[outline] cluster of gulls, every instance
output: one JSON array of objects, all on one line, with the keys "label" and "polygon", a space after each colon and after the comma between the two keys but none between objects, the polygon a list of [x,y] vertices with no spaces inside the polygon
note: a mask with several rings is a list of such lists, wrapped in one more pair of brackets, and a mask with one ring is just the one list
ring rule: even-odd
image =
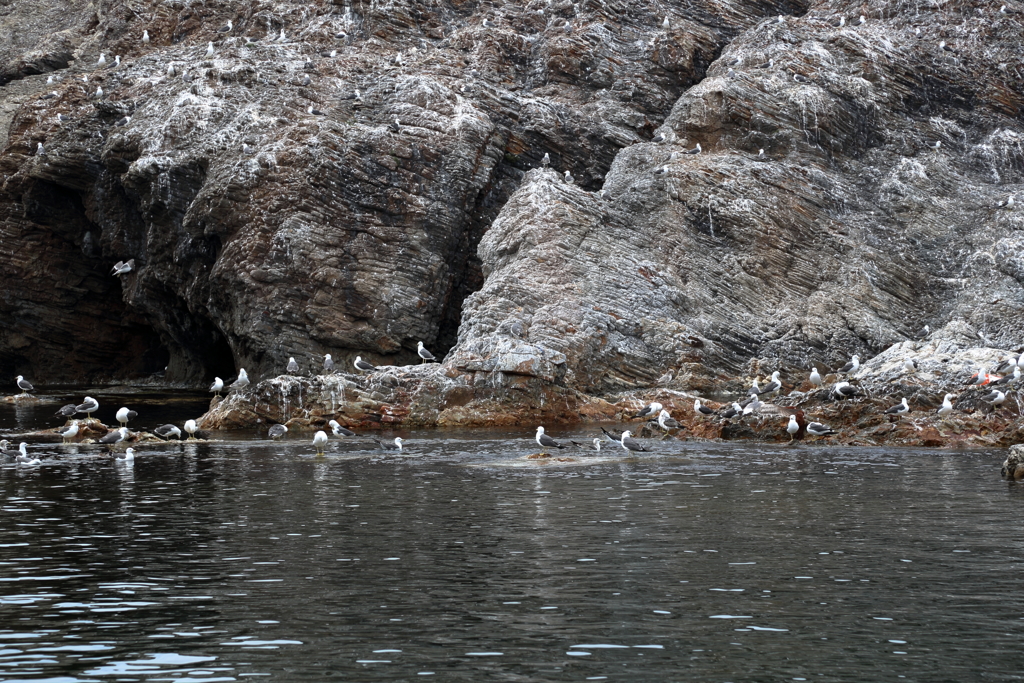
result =
[{"label": "cluster of gulls", "polygon": [[[990,387],[991,391],[979,397],[996,410],[1006,402],[1008,388],[1019,383],[1024,369],[1024,354],[1002,358],[991,370],[984,364],[966,381],[969,388]],[[744,402],[734,402],[719,412],[703,404],[700,398],[695,399],[693,410],[698,419],[718,417],[727,420],[756,413],[764,406],[761,397],[779,393],[782,388],[781,373],[776,370],[767,384],[761,387],[755,377]],[[649,450],[627,430],[617,436],[602,427],[604,438],[593,438],[590,443],[568,442],[574,446],[600,452],[603,442],[618,445],[627,452],[645,452]],[[651,402],[631,418],[644,418],[668,434],[682,427],[659,402]],[[861,396],[862,392],[847,380],[834,382],[828,392],[831,399],[847,399]],[[538,426],[535,439],[542,450],[563,449],[568,447],[546,434],[544,426]],[[820,422],[810,421],[804,427],[808,435],[821,438],[837,434],[835,430]],[[906,397],[901,402],[883,411],[883,415],[901,417],[913,412]],[[954,412],[952,393],[946,393],[939,408],[933,412],[942,420]],[[855,354],[837,373],[851,377],[860,369],[860,357]],[[801,428],[797,413],[789,414],[785,430],[793,441]],[[824,388],[824,381],[816,366],[812,368],[807,380],[818,390]],[[917,372],[917,363],[908,357],[903,363],[904,372]],[[917,336],[921,338],[930,333],[927,325]]]},{"label": "cluster of gulls", "polygon": [[[95,398],[86,396],[81,404],[67,404],[57,411],[54,416],[66,418],[65,428],[60,432],[62,443],[68,443],[82,432],[82,423],[73,419],[76,415],[84,415],[86,420],[92,420],[92,414],[98,410],[100,404]],[[111,451],[131,438],[132,434],[127,424],[139,414],[135,411],[122,406],[115,415],[120,426],[99,438],[96,443],[109,447]],[[0,443],[0,462],[29,466],[40,464],[40,460],[29,455],[27,451],[27,443],[22,442],[17,450],[10,450],[10,443],[3,439]],[[164,424],[154,429],[152,433],[165,440],[180,439],[183,431],[188,434],[187,440],[194,440],[199,429],[196,421],[192,419],[186,421],[180,430],[175,424]],[[208,390],[218,397],[225,388],[238,391],[250,386],[250,379],[243,367],[236,380],[227,385],[217,376]],[[318,456],[324,454],[329,438],[327,432],[320,430],[315,433],[312,444]],[[403,438],[397,437],[391,442],[374,441],[384,452],[403,453]],[[330,420],[328,424],[332,435],[340,438],[356,436],[354,432],[342,426],[335,420]],[[277,441],[287,434],[288,428],[283,424],[275,424],[268,429],[268,436]],[[373,372],[378,367],[357,356],[352,365],[361,373]],[[418,342],[417,353],[422,363],[436,362],[435,356],[425,348],[423,342]],[[24,396],[34,390],[34,386],[22,376],[18,375],[15,382]],[[324,375],[335,372],[335,364],[330,354],[326,354],[322,366]],[[290,357],[287,366],[287,374],[294,375],[301,371],[295,357]],[[127,448],[123,457],[119,457],[119,461],[129,465],[133,464],[135,451],[131,448]]]}]

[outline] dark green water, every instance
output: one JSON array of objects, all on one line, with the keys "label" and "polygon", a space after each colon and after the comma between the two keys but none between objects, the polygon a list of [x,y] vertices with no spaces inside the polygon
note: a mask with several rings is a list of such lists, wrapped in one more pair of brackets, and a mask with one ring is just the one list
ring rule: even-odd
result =
[{"label": "dark green water", "polygon": [[[605,460],[571,452],[573,463],[528,461],[535,424],[517,432],[425,432],[406,434],[409,457],[385,457],[366,438],[331,442],[327,457],[313,458],[308,434],[274,444],[249,433],[225,442],[143,446],[133,469],[117,465],[93,447],[31,443],[30,450],[45,460],[39,468],[0,468],[0,681],[242,681],[246,680],[455,681],[960,681],[1021,679],[1024,600],[1019,589],[1024,554],[1018,523],[1024,488],[998,480],[1003,453],[657,443],[651,457],[627,461],[612,449]],[[206,398],[184,395],[169,403],[139,395],[123,399],[95,395],[113,412],[120,404],[141,405],[139,427],[198,415]],[[5,432],[52,426],[56,403],[34,411],[0,406],[0,426]]]}]

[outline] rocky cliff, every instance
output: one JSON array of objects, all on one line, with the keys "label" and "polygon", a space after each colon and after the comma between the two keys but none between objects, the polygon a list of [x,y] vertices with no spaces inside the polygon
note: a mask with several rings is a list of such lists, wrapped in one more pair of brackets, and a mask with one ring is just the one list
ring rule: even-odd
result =
[{"label": "rocky cliff", "polygon": [[[169,380],[192,382],[245,367],[258,378],[277,375],[290,355],[309,369],[327,352],[346,365],[356,355],[393,366],[414,362],[417,340],[446,357],[443,366],[405,371],[393,379],[405,393],[374,404],[373,412],[424,423],[460,423],[515,408],[566,418],[605,413],[600,403],[674,373],[673,389],[722,396],[743,378],[768,369],[834,368],[854,352],[869,358],[929,324],[935,342],[995,349],[1017,347],[1022,335],[1024,207],[1010,205],[1024,178],[1024,83],[1021,8],[967,3],[579,2],[201,3],[174,0],[149,5],[110,2],[36,20],[9,3],[5,20],[27,26],[18,42],[2,48],[7,140],[0,158],[3,295],[0,366],[40,380],[135,375],[168,366]],[[113,262],[133,258],[135,269],[117,280],[108,274]]]}]

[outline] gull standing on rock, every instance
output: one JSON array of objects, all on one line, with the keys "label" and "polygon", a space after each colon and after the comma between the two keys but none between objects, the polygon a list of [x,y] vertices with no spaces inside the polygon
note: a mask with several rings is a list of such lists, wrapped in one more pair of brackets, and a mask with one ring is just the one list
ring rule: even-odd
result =
[{"label": "gull standing on rock", "polygon": [[243,389],[249,385],[250,381],[244,368],[241,368],[239,372],[238,378],[229,386],[230,389],[234,389],[239,390]]},{"label": "gull standing on rock", "polygon": [[721,413],[721,417],[725,419],[730,419],[738,415],[742,414],[743,408],[735,401],[730,407],[726,409]]},{"label": "gull standing on rock", "polygon": [[298,373],[300,369],[297,363],[293,357],[290,357],[286,368],[289,375],[294,375]]},{"label": "gull standing on rock", "polygon": [[422,341],[418,341],[417,355],[421,358],[421,363],[426,362],[433,362],[437,359],[428,350],[424,348],[424,345]]},{"label": "gull standing on rock", "polygon": [[144,30],[141,40],[143,44],[147,44],[147,46],[150,42],[150,37],[148,33],[148,30]]},{"label": "gull standing on rock", "polygon": [[205,54],[206,58],[210,58],[210,57],[214,56],[215,52],[214,45],[212,41],[209,43]]},{"label": "gull standing on rock", "polygon": [[76,404],[68,404],[59,409],[54,415],[66,418],[69,422],[73,416],[78,412]]},{"label": "gull standing on rock", "polygon": [[633,416],[633,419],[656,415],[663,408],[662,404],[656,402],[652,402],[642,409]]},{"label": "gull standing on rock", "polygon": [[821,437],[835,434],[838,433],[821,423],[816,422],[812,422],[807,424],[806,430],[808,434]]},{"label": "gull standing on rock", "polygon": [[916,361],[910,358],[906,358],[903,364],[903,368],[906,372],[911,373],[916,372],[918,367]]},{"label": "gull standing on rock", "polygon": [[334,362],[330,354],[325,354],[323,365],[323,374],[330,374],[334,372],[335,367]]},{"label": "gull standing on rock", "polygon": [[816,367],[812,367],[812,370],[809,376],[809,380],[811,384],[820,389],[823,385],[823,381],[821,376]]},{"label": "gull standing on rock", "polygon": [[77,435],[79,431],[79,425],[76,423],[74,423],[64,431],[60,432],[62,439],[62,443],[66,443]]},{"label": "gull standing on rock", "polygon": [[28,395],[28,391],[33,391],[34,389],[33,385],[25,379],[21,374],[16,377],[16,383],[18,387],[22,390],[22,395]]},{"label": "gull standing on rock", "polygon": [[106,66],[107,62],[106,58],[104,53],[100,53],[97,63],[97,67],[103,68],[102,67]]},{"label": "gull standing on rock", "polygon": [[565,446],[556,441],[545,433],[543,426],[538,426],[535,437],[535,439],[539,446],[543,449],[556,448],[560,449],[565,448]]},{"label": "gull standing on rock", "polygon": [[638,441],[632,438],[631,432],[627,430],[622,433],[620,444],[627,452],[647,452],[647,449]]},{"label": "gull standing on rock", "polygon": [[992,383],[994,385],[1005,385],[1019,381],[1021,374],[1021,369],[1018,365],[1013,367],[1013,372],[1004,376]]},{"label": "gull standing on rock", "polygon": [[701,399],[696,399],[694,405],[694,412],[699,416],[709,417],[714,414],[714,411],[710,408],[701,404]]},{"label": "gull standing on rock", "polygon": [[99,406],[98,401],[91,397],[86,396],[82,404],[76,406],[76,413],[86,413],[86,419],[91,419],[92,415],[91,414],[97,410]]},{"label": "gull standing on rock", "polygon": [[354,367],[361,372],[371,372],[378,368],[375,366],[368,362],[361,359],[361,356],[357,356],[353,363]]},{"label": "gull standing on rock", "polygon": [[997,408],[1005,403],[1006,395],[1001,390],[993,390],[992,392],[982,397],[982,400],[992,405]]},{"label": "gull standing on rock", "polygon": [[830,393],[831,397],[849,398],[860,395],[860,392],[846,381],[835,383]]},{"label": "gull standing on rock", "polygon": [[98,440],[98,443],[110,446],[112,446],[122,442],[128,437],[129,433],[128,429],[122,426],[115,430],[110,432]]},{"label": "gull standing on rock", "polygon": [[945,418],[953,412],[953,407],[951,400],[954,395],[948,392],[944,397],[941,407],[936,410],[936,414],[941,418]]},{"label": "gull standing on rock", "polygon": [[325,432],[321,430],[316,432],[312,441],[317,455],[324,455],[325,451],[325,447],[328,441],[328,438]]},{"label": "gull standing on rock", "polygon": [[799,427],[797,416],[793,414],[789,416],[789,421],[786,427],[786,431],[790,435],[790,439],[791,443],[795,438],[795,435],[799,432],[800,426]]},{"label": "gull standing on rock", "polygon": [[195,440],[195,433],[198,429],[196,421],[194,419],[190,419],[185,422],[184,427],[184,431],[189,435],[186,440]]},{"label": "gull standing on rock", "polygon": [[214,377],[214,381],[209,388],[209,392],[214,393],[216,397],[219,397],[221,392],[224,387],[224,383],[222,379],[218,377]]},{"label": "gull standing on rock", "polygon": [[153,433],[164,439],[168,439],[172,436],[179,439],[181,435],[181,431],[175,424],[166,424],[156,428]]},{"label": "gull standing on rock", "polygon": [[859,355],[853,355],[851,360],[841,368],[837,371],[840,373],[849,375],[857,372],[860,366]]},{"label": "gull standing on rock", "polygon": [[774,393],[779,391],[781,389],[782,385],[780,378],[780,371],[774,371],[771,377],[771,381],[758,393],[762,395]]},{"label": "gull standing on rock", "polygon": [[658,423],[661,428],[667,432],[673,430],[679,429],[680,425],[677,420],[676,420],[670,416],[669,412],[664,409],[660,411],[658,418]]},{"label": "gull standing on rock", "polygon": [[885,410],[883,414],[901,416],[910,412],[910,409],[907,398],[904,397],[900,404],[891,407]]},{"label": "gull standing on rock", "polygon": [[989,379],[986,366],[981,365],[978,370],[970,379],[967,384],[969,386],[982,386],[988,383]]}]

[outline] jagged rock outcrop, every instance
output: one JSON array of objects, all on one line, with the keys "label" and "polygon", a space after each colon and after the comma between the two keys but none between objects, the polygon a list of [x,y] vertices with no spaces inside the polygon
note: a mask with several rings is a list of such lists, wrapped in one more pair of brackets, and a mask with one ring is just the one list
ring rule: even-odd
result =
[{"label": "jagged rock outcrop", "polygon": [[[621,400],[673,370],[672,391],[724,398],[750,376],[777,368],[794,377],[816,364],[824,373],[857,352],[865,360],[905,342],[925,323],[941,353],[986,355],[1017,348],[1024,337],[1024,270],[1020,192],[1024,173],[1022,14],[963,2],[938,7],[869,3],[667,5],[668,27],[642,3],[424,5],[408,2],[291,8],[269,2],[222,6],[176,4],[153,20],[109,12],[79,54],[117,45],[129,56],[118,70],[91,71],[89,85],[67,82],[55,101],[28,100],[17,113],[2,157],[5,240],[41,234],[76,249],[86,226],[99,235],[88,273],[133,255],[138,269],[124,278],[119,331],[141,319],[159,339],[179,378],[244,366],[262,376],[280,373],[288,355],[318,367],[318,353],[331,352],[345,367],[354,354],[397,365],[412,362],[417,339],[446,356],[442,366],[384,371],[343,390],[362,415],[389,415],[406,424],[467,424],[541,416],[564,420],[615,415]],[[223,403],[205,423],[324,418],[337,380],[301,380],[307,402],[273,417],[275,380]],[[0,336],[0,357],[38,363],[67,349],[60,339],[30,334],[106,293],[110,280],[40,317],[43,304],[4,304],[12,333],[32,342],[16,355]],[[137,45],[142,27],[151,26],[157,48]],[[59,126],[50,117],[65,110],[77,125]],[[80,206],[78,223],[52,217]],[[106,85],[103,99],[85,99],[98,82]],[[931,392],[945,382],[934,377],[920,390]],[[377,391],[386,376],[399,385]],[[44,139],[46,154],[29,156]]]},{"label": "jagged rock outcrop", "polygon": [[[73,66],[56,74],[57,82],[25,98],[11,121],[9,143],[0,158],[0,215],[5,243],[48,241],[48,249],[3,253],[6,293],[0,363],[39,378],[132,374],[168,364],[170,379],[191,381],[245,367],[263,376],[280,369],[290,355],[308,360],[329,351],[343,363],[359,353],[377,360],[411,360],[418,339],[443,352],[455,344],[463,299],[482,284],[477,244],[507,199],[547,152],[560,172],[570,171],[582,187],[597,190],[619,149],[650,137],[683,90],[700,80],[724,43],[765,16],[803,11],[800,4],[768,0],[707,6],[698,14],[667,5],[670,27],[644,3],[418,3],[244,2],[202,3],[174,0],[140,9],[126,2],[107,3],[87,21],[76,23]],[[21,28],[39,44],[7,50],[4,79],[22,78],[61,66],[45,60],[28,69],[26,55],[45,49],[50,22]],[[141,364],[116,346],[150,347],[157,337],[165,359]],[[76,366],[53,367],[53,358],[78,356],[93,335],[113,342],[90,345],[94,354]],[[117,283],[106,276],[113,262],[132,258],[137,267]],[[59,289],[49,305],[31,292]],[[131,327],[142,319],[150,337]]]}]

